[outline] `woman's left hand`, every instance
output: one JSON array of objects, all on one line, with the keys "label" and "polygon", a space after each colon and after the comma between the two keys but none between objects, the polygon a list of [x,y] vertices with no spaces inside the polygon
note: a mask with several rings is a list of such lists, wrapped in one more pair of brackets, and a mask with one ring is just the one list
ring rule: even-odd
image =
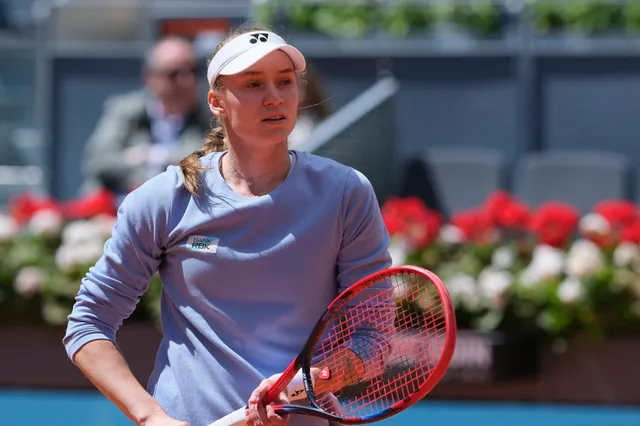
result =
[{"label": "woman's left hand", "polygon": [[271,425],[280,426],[286,426],[290,416],[287,414],[278,414],[274,411],[273,406],[287,404],[288,402],[285,392],[281,393],[280,397],[271,403],[265,406],[262,401],[268,389],[275,381],[274,379],[264,379],[251,395],[245,417],[247,426],[267,426]]}]

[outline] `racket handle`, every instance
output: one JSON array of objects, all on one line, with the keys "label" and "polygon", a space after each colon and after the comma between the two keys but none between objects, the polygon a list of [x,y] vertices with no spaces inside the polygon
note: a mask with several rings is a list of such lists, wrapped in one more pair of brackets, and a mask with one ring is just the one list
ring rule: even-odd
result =
[{"label": "racket handle", "polygon": [[[290,401],[306,399],[306,393],[302,377],[302,372],[298,371],[285,390]],[[245,426],[245,415],[246,407],[243,407],[208,425],[209,426]],[[276,380],[281,376],[281,372],[270,377],[271,380]]]},{"label": "racket handle", "polygon": [[[299,370],[288,385],[285,391],[287,396],[290,401],[295,400],[302,400],[307,396],[303,381],[302,374],[301,370]],[[269,379],[276,381],[281,375],[280,373],[272,375]]]},{"label": "racket handle", "polygon": [[241,408],[210,424],[207,426],[246,426],[245,419],[245,414],[246,408]]}]

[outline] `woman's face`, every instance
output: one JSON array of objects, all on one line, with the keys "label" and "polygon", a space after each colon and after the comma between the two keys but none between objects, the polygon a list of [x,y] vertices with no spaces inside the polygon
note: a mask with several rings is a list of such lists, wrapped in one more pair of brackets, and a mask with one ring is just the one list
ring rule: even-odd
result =
[{"label": "woman's face", "polygon": [[299,97],[299,90],[293,65],[288,55],[279,49],[266,56],[242,73],[222,77],[222,89],[209,92],[208,98],[211,110],[218,118],[222,114],[230,141],[239,140],[248,145],[258,147],[272,146],[284,142],[292,131],[296,123]]}]

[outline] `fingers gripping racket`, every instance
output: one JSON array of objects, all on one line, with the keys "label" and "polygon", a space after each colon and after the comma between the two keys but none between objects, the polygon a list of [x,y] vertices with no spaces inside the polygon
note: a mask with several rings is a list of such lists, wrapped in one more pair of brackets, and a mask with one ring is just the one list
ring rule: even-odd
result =
[{"label": "fingers gripping racket", "polygon": [[[332,302],[319,320],[304,347],[295,359],[268,390],[263,402],[269,404],[278,398],[281,392],[286,392],[290,404],[274,406],[277,413],[293,413],[315,416],[343,424],[366,424],[385,419],[406,409],[421,399],[441,380],[453,356],[456,338],[456,324],[453,306],[446,288],[439,278],[428,270],[411,266],[401,266],[387,269],[360,280],[342,293]],[[232,426],[245,424],[245,408],[241,408],[208,426]],[[293,403],[306,398],[306,404]]]}]

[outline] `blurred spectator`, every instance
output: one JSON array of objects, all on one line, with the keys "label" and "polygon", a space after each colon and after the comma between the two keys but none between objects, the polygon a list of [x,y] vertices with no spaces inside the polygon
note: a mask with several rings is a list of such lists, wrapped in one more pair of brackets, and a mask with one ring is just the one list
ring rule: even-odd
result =
[{"label": "blurred spectator", "polygon": [[126,94],[113,96],[106,101],[104,112],[87,144],[83,168],[86,179],[83,191],[92,191],[98,188],[105,188],[119,194],[125,194],[150,178],[164,171],[169,164],[176,164],[184,157],[202,146],[204,136],[209,129],[209,114],[201,109],[198,102],[197,72],[199,68],[193,47],[189,41],[175,37],[169,37],[159,41],[150,51],[145,60],[143,76],[146,86],[141,90]]},{"label": "blurred spectator", "polygon": [[401,182],[401,187],[398,195],[402,197],[418,197],[431,209],[435,210],[441,213],[446,217],[452,213],[446,210],[438,190],[438,186],[426,156],[417,155],[403,159],[403,164]]},{"label": "blurred spectator", "polygon": [[296,125],[288,140],[290,148],[295,149],[297,145],[303,142],[311,133],[316,125],[328,117],[331,113],[329,108],[316,71],[312,66],[308,65],[305,75],[305,83],[302,89],[302,94],[298,113],[298,117]]},{"label": "blurred spectator", "polygon": [[9,29],[9,21],[7,7],[3,0],[0,0],[0,30],[5,30]]}]

